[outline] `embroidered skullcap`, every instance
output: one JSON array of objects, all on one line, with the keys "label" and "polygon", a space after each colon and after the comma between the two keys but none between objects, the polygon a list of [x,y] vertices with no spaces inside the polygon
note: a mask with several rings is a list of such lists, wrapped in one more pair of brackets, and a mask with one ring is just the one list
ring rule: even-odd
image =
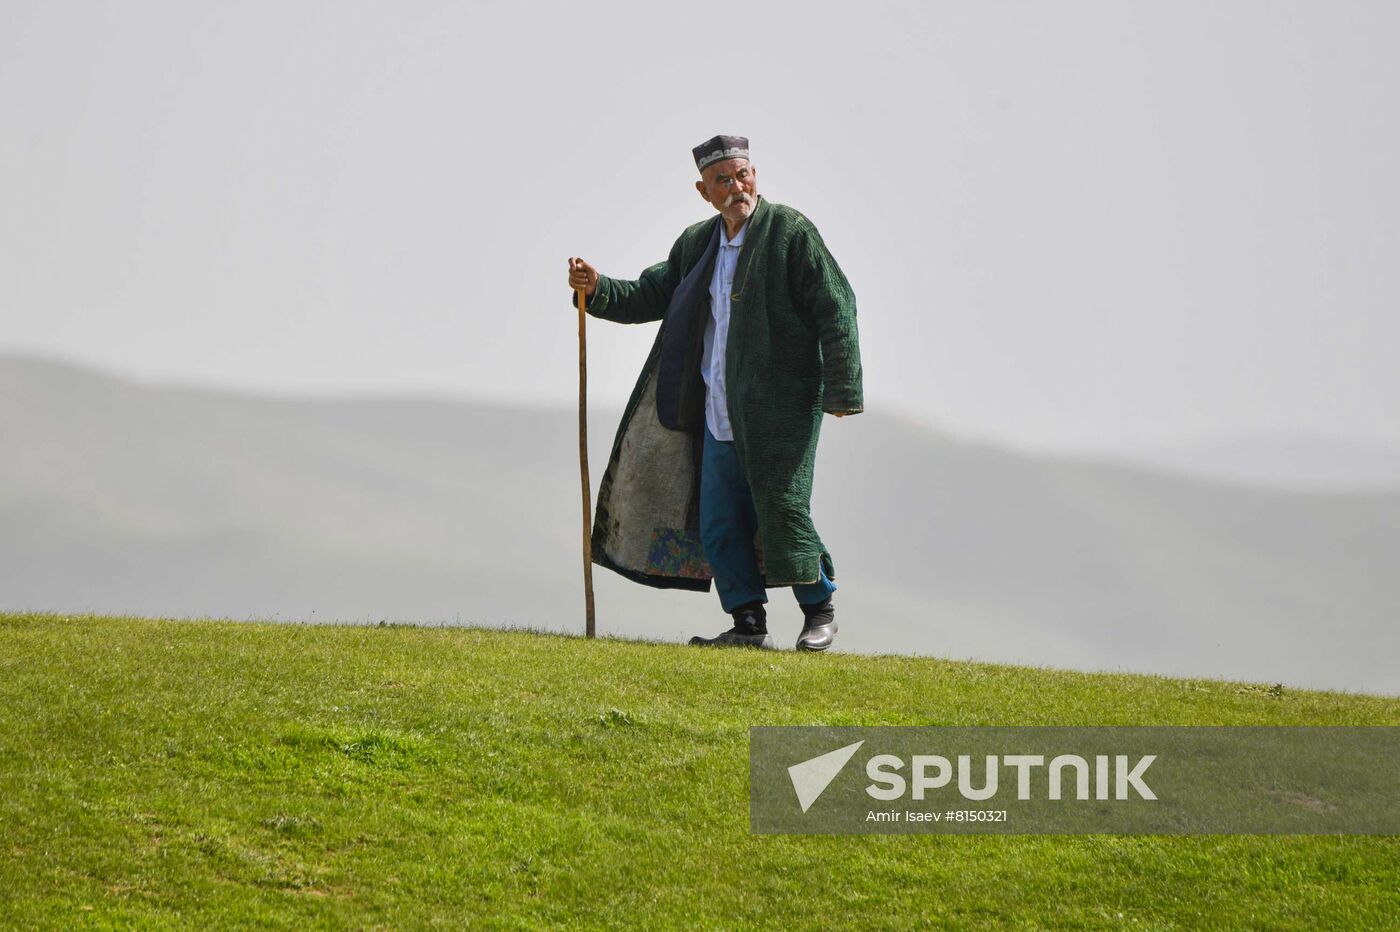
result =
[{"label": "embroidered skullcap", "polygon": [[710,164],[734,158],[749,159],[749,141],[746,137],[718,135],[692,149],[697,168],[702,171]]}]

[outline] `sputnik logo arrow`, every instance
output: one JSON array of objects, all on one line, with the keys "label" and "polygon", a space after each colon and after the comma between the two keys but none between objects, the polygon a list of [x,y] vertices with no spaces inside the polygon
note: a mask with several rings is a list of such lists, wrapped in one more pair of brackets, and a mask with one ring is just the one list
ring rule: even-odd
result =
[{"label": "sputnik logo arrow", "polygon": [[841,771],[850,759],[864,743],[863,739],[858,742],[809,759],[787,768],[803,814],[809,809]]}]

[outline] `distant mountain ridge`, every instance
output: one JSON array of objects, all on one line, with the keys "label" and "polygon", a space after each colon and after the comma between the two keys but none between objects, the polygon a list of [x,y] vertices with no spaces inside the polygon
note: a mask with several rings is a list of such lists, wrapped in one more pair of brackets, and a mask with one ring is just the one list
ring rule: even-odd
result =
[{"label": "distant mountain ridge", "polygon": [[1203,479],[1298,491],[1367,491],[1400,489],[1400,448],[1356,440],[1277,433],[1254,433],[1231,436],[1220,436],[1172,445],[1155,445],[1136,454],[1118,457],[1124,462]]},{"label": "distant mountain ridge", "polygon": [[[423,399],[290,400],[141,385],[53,361],[0,356],[0,525],[0,608],[245,618],[470,621],[574,630],[582,627],[576,413]],[[813,514],[836,559],[842,649],[943,655],[1080,668],[1224,676],[1309,686],[1399,693],[1400,492],[1297,494],[1186,480],[1119,465],[1029,456],[953,438],[898,419],[871,413],[824,424]],[[602,632],[678,640],[723,624],[715,596],[652,591],[597,568],[599,625]],[[594,485],[601,478],[618,411],[592,411],[590,435]],[[772,590],[770,610],[780,642],[795,639],[799,617],[786,590]]]}]

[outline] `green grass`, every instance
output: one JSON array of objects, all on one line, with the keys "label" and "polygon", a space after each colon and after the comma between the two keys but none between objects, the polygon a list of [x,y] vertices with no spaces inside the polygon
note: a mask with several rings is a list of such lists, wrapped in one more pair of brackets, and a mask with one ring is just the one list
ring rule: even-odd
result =
[{"label": "green grass", "polygon": [[0,921],[19,927],[284,926],[416,927],[433,925],[678,927],[908,925],[1086,928],[1381,928],[1400,918],[1400,839],[1388,837],[1239,836],[752,836],[748,830],[748,727],[752,724],[1400,724],[1400,700],[1212,681],[1079,673],[913,658],[730,651],[478,629],[339,627],[0,614]]}]

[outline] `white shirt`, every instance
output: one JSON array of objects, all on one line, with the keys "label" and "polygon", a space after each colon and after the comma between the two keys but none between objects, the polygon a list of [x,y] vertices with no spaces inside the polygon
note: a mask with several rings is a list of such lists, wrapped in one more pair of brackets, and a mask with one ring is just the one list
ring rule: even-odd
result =
[{"label": "white shirt", "polygon": [[721,237],[713,275],[709,290],[711,301],[711,315],[706,324],[705,339],[701,368],[706,387],[705,417],[708,428],[716,439],[726,441],[734,440],[728,412],[725,379],[725,366],[732,286],[738,257],[746,236],[748,219],[733,240],[728,239],[727,228],[721,219]]}]

